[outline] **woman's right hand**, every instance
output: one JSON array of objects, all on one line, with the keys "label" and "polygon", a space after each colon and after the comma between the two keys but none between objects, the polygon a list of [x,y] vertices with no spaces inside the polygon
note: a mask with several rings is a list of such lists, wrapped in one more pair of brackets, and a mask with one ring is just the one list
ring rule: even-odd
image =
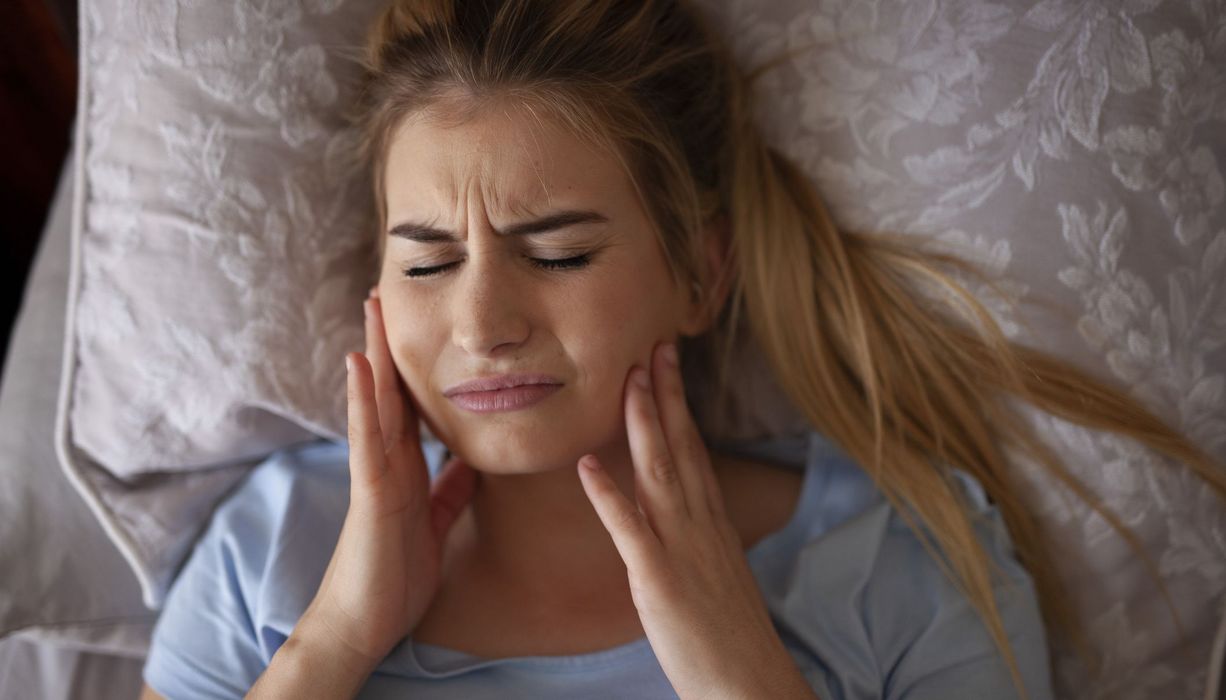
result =
[{"label": "woman's right hand", "polygon": [[350,494],[348,511],[335,549],[317,593],[304,616],[322,637],[345,647],[336,651],[356,655],[373,669],[420,621],[439,586],[443,545],[449,529],[473,495],[476,472],[457,458],[450,460],[431,485],[420,441],[417,415],[411,395],[399,377],[387,344],[378,295],[374,289],[365,303],[366,353],[348,353],[348,418]]}]

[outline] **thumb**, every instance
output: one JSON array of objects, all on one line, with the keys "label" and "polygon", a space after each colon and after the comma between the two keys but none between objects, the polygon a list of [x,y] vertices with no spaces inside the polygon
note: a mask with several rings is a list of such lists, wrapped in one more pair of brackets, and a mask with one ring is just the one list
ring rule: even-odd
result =
[{"label": "thumb", "polygon": [[475,489],[477,477],[476,472],[458,457],[453,457],[444,466],[431,486],[430,505],[432,527],[437,540],[442,541],[458,516],[470,501]]}]

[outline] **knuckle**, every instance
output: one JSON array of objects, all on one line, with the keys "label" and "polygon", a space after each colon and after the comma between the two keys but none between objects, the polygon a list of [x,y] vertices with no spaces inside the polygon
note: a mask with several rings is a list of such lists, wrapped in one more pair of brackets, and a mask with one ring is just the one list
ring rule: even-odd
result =
[{"label": "knuckle", "polygon": [[406,442],[406,436],[402,430],[387,430],[384,436],[385,450],[390,451],[403,446]]},{"label": "knuckle", "polygon": [[649,466],[649,471],[656,480],[664,484],[672,484],[677,481],[678,475],[674,461],[670,455],[666,454],[660,454],[651,458]]},{"label": "knuckle", "polygon": [[636,509],[623,507],[618,509],[613,515],[614,526],[619,530],[634,531],[640,528],[642,516]]}]

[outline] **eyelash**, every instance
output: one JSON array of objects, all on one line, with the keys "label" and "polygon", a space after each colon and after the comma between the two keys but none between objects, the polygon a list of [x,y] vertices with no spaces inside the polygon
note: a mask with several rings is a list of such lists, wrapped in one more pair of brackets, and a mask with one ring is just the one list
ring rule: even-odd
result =
[{"label": "eyelash", "polygon": [[[579,269],[586,266],[590,261],[590,253],[577,256],[559,259],[551,259],[529,258],[533,265],[541,269],[552,270]],[[431,267],[420,267],[404,269],[404,277],[419,278],[436,276],[458,264],[458,262],[454,262],[443,265]]]}]

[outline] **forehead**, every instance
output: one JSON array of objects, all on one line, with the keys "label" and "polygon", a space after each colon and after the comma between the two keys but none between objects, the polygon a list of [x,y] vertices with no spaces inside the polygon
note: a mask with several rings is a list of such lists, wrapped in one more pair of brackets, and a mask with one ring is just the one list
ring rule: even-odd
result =
[{"label": "forehead", "polygon": [[397,214],[417,213],[429,216],[447,216],[466,203],[476,187],[489,211],[524,214],[559,207],[578,198],[597,194],[602,202],[632,194],[632,185],[615,156],[574,134],[538,109],[501,102],[488,105],[459,123],[449,117],[444,106],[409,117],[393,131],[384,174],[389,223],[395,224]]}]

